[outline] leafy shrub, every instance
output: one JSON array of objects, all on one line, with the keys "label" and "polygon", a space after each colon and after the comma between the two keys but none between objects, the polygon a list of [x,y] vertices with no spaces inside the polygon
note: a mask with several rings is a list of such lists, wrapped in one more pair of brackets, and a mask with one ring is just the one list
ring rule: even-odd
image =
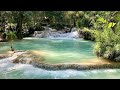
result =
[{"label": "leafy shrub", "polygon": [[[102,19],[101,20],[105,22],[103,29],[105,30],[96,30],[94,34],[95,34],[96,41],[95,50],[96,54],[98,57],[102,57],[113,61],[120,61],[120,37],[119,35],[115,35],[117,34],[115,33],[120,34],[119,32],[119,28],[117,26],[114,32],[111,27],[112,27],[116,24],[113,23],[112,25],[112,22],[108,23],[108,22]],[[119,22],[118,25],[119,27]]]},{"label": "leafy shrub", "polygon": [[77,27],[82,28],[87,27],[88,29],[91,25],[90,21],[91,23],[91,21],[89,17],[85,16],[84,17],[79,19],[76,23]]},{"label": "leafy shrub", "polygon": [[78,31],[81,37],[86,40],[90,40],[95,41],[95,39],[94,34],[92,30],[89,30],[85,28],[82,30],[80,30]]},{"label": "leafy shrub", "polygon": [[64,26],[66,25],[62,24],[53,24],[51,25],[50,26],[50,27],[55,29],[58,30],[64,29]]},{"label": "leafy shrub", "polygon": [[4,32],[2,35],[3,39],[5,40],[7,36],[8,35]]}]

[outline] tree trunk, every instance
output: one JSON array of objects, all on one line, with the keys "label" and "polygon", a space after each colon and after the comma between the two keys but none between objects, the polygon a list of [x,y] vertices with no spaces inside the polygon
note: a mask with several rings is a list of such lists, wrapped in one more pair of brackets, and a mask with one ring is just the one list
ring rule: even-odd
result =
[{"label": "tree trunk", "polygon": [[17,37],[18,39],[22,39],[23,38],[22,33],[22,23],[20,22],[18,23],[17,24]]},{"label": "tree trunk", "polygon": [[76,27],[76,21],[74,16],[73,21],[73,26]]},{"label": "tree trunk", "polygon": [[2,17],[2,28],[3,32],[5,32],[5,28],[6,22],[5,17]]},{"label": "tree trunk", "polygon": [[20,41],[23,37],[22,32],[22,26],[23,14],[22,12],[19,12],[19,16],[16,28],[17,32],[17,37]]}]

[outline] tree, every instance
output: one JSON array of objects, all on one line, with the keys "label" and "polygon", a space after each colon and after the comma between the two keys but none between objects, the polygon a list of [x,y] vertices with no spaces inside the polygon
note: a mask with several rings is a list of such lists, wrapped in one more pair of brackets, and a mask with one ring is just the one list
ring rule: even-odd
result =
[{"label": "tree", "polygon": [[23,31],[22,28],[23,24],[29,24],[27,23],[31,22],[32,18],[31,19],[32,13],[32,11],[13,11],[12,14],[14,22],[17,23],[16,28],[16,33],[17,31],[16,35],[17,33],[17,38],[20,39],[24,38],[23,37],[22,32]]},{"label": "tree", "polygon": [[17,38],[15,31],[9,31],[7,34],[7,40],[11,41],[10,42],[11,51],[14,51],[13,45],[13,41]]}]

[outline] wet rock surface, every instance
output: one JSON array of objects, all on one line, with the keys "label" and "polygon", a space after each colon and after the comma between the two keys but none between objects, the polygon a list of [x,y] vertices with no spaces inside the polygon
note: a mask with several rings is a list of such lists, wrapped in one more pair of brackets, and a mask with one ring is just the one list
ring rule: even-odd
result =
[{"label": "wet rock surface", "polygon": [[7,54],[0,54],[0,59],[1,59],[9,57]]},{"label": "wet rock surface", "polygon": [[73,63],[69,64],[63,64],[65,63],[61,64],[52,64],[44,63],[44,59],[45,61],[44,57],[31,52],[26,52],[20,55],[18,55],[18,57],[11,62],[15,63],[30,64],[34,66],[35,67],[44,69],[49,70],[64,70],[68,69],[81,70],[87,70],[102,69],[119,69],[120,67],[120,63],[113,62],[109,62],[105,63],[106,62],[97,64],[96,63],[88,64],[84,64],[80,63],[74,64],[75,63],[71,64]]},{"label": "wet rock surface", "polygon": [[109,64],[95,65],[86,65],[72,64],[60,64],[56,65],[41,63],[34,63],[36,62],[32,63],[32,65],[36,67],[41,68],[48,70],[64,70],[69,69],[82,70],[88,70],[101,69],[116,69],[120,68],[120,63],[118,64]]},{"label": "wet rock surface", "polygon": [[2,59],[10,57],[15,53],[13,51],[9,51],[3,54],[0,54],[0,59]]},{"label": "wet rock surface", "polygon": [[34,54],[30,52],[25,52],[25,53],[20,55],[14,60],[11,62],[16,63],[29,64],[34,63],[32,62],[37,62],[38,63],[43,61],[45,59],[41,56],[39,56]]}]

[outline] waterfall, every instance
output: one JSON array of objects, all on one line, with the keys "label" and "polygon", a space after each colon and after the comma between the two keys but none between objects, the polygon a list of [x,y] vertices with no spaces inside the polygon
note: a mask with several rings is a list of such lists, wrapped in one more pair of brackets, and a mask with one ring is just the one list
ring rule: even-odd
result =
[{"label": "waterfall", "polygon": [[35,31],[33,36],[39,38],[43,38],[56,39],[75,39],[79,38],[79,36],[76,28],[74,28],[70,31],[72,32],[65,33],[64,31],[58,31],[54,29],[48,28],[47,27],[45,31]]}]

